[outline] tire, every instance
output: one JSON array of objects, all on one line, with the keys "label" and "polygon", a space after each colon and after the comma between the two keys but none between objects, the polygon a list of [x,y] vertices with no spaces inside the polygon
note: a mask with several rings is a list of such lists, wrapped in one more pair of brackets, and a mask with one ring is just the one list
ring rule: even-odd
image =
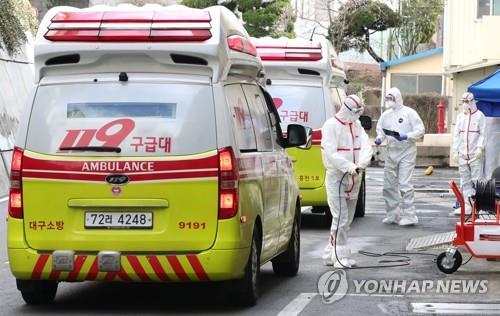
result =
[{"label": "tire", "polygon": [[358,196],[357,205],[356,203],[355,217],[364,217],[365,215],[365,211],[366,191],[365,180],[365,176],[363,173],[363,176],[360,187]]},{"label": "tire", "polygon": [[[297,275],[299,269],[300,261],[300,224],[298,216],[301,216],[296,213],[296,215],[293,223],[292,232],[288,245],[287,250],[272,260],[272,267],[275,274],[280,275],[292,277]],[[297,211],[295,212],[300,212],[300,206]]]},{"label": "tire", "polygon": [[324,209],[324,215],[325,213],[324,222],[325,226],[329,228],[331,227],[331,224],[333,219],[332,214],[328,206],[325,206]]},{"label": "tire", "polygon": [[58,284],[56,281],[47,281],[43,280],[39,281],[29,280],[16,280],[17,287],[21,292],[21,294],[26,304],[31,305],[39,305],[48,304],[52,303],[55,298],[57,292]]},{"label": "tire", "polygon": [[448,260],[447,255],[446,257],[446,252],[441,253],[437,258],[436,261],[438,268],[441,272],[448,274],[451,274],[458,270],[462,263],[462,257],[459,251],[457,250],[454,255],[452,261]]},{"label": "tire", "polygon": [[243,278],[237,281],[234,288],[230,290],[235,292],[237,301],[240,305],[247,306],[254,306],[257,302],[259,294],[260,263],[260,237],[257,232],[259,231],[255,229],[254,230],[251,248],[245,271]]}]

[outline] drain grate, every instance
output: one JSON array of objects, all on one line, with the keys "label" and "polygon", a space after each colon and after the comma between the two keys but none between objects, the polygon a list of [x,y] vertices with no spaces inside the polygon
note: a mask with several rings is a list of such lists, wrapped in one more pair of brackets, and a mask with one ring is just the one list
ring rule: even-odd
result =
[{"label": "drain grate", "polygon": [[406,251],[415,250],[438,249],[446,248],[451,245],[452,240],[454,239],[456,234],[454,230],[451,232],[441,233],[432,235],[414,238],[409,241],[406,247]]}]

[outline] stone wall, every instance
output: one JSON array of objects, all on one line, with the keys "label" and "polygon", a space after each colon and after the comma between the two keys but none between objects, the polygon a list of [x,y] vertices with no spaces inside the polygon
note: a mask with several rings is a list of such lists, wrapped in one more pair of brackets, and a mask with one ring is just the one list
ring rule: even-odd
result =
[{"label": "stone wall", "polygon": [[[32,47],[29,43],[21,53],[13,57],[7,55],[4,51],[0,50],[0,150],[5,151],[13,148],[14,140],[17,130],[21,113],[33,86],[34,72],[32,61]],[[8,187],[8,177],[5,171],[10,169],[10,152],[3,152],[4,159],[0,159],[0,196],[6,195]]]}]

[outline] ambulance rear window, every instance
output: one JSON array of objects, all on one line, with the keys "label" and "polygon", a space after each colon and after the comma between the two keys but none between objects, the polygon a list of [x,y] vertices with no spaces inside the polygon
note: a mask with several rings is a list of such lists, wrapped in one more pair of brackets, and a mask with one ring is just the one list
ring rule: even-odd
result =
[{"label": "ambulance rear window", "polygon": [[67,118],[92,118],[105,117],[109,118],[118,117],[146,117],[175,118],[175,114],[176,104],[170,103],[149,103],[127,102],[112,102],[110,103],[71,103],[67,105]]},{"label": "ambulance rear window", "polygon": [[136,83],[130,81],[125,85],[117,82],[89,83],[71,83],[47,85],[40,86],[37,91],[29,123],[26,145],[27,149],[46,154],[80,156],[113,156],[117,153],[74,150],[67,149],[74,147],[120,147],[120,156],[159,156],[195,154],[217,149],[214,103],[211,86],[207,83],[158,82],[148,83],[143,81]]},{"label": "ambulance rear window", "polygon": [[273,99],[276,107],[280,116],[282,129],[286,131],[288,124],[300,124],[314,129],[321,128],[325,121],[326,117],[324,102],[323,87],[292,85],[282,85],[274,84],[267,87],[267,88]]}]

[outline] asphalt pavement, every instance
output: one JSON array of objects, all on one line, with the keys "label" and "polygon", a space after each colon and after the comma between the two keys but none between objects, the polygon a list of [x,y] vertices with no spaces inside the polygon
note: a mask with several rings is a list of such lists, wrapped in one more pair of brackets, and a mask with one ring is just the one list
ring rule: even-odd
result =
[{"label": "asphalt pavement", "polygon": [[[455,200],[448,190],[448,181],[457,177],[457,169],[436,169],[431,176],[424,176],[422,168],[415,171],[416,205],[420,223],[414,227],[401,227],[394,225],[385,225],[380,222],[384,216],[384,204],[382,196],[383,168],[369,168],[367,174],[367,208],[365,217],[356,219],[350,232],[350,242],[359,266],[390,265],[406,265],[398,267],[359,269],[341,271],[323,265],[321,258],[322,251],[328,239],[328,231],[322,215],[310,213],[307,207],[303,209],[301,237],[301,264],[299,275],[293,278],[274,276],[270,263],[263,266],[261,276],[261,296],[257,306],[243,309],[230,301],[227,288],[222,284],[136,284],[114,283],[61,283],[54,304],[46,306],[27,306],[21,298],[9,269],[6,248],[5,219],[0,222],[0,315],[18,315],[22,314],[45,315],[154,315],[158,314],[193,315],[201,314],[220,315],[348,315],[464,314],[473,315],[500,314],[500,262],[492,262],[481,259],[473,259],[453,274],[447,276],[437,269],[434,259],[443,250],[429,250],[417,255],[373,257],[356,253],[361,250],[376,253],[393,252],[405,252],[407,243],[413,238],[454,230],[456,219],[451,208]],[[0,218],[6,218],[6,201],[0,203]],[[336,293],[332,297],[327,290],[333,287]],[[469,255],[463,252],[465,262]]]}]

